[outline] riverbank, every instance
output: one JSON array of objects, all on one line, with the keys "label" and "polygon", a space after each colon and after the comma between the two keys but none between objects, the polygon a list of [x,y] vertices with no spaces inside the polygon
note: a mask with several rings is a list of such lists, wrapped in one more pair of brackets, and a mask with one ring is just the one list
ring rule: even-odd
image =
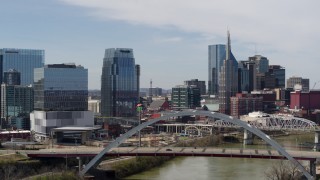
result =
[{"label": "riverbank", "polygon": [[[239,180],[254,179],[266,179],[265,173],[273,166],[277,167],[280,160],[259,159],[237,158],[200,157],[182,157],[180,158],[175,158],[172,160],[167,162],[160,166],[125,178],[126,179],[134,180],[139,179],[201,179],[205,180],[210,179],[235,179]],[[306,142],[310,142],[314,141],[314,133],[300,133],[292,135],[287,135],[279,136],[277,133],[277,137],[273,138],[276,141],[287,150],[302,150],[311,151],[312,149],[300,145]],[[254,145],[243,145],[242,138],[244,134],[239,134],[237,137],[239,143],[228,142],[222,141],[218,147],[241,149],[249,148],[250,149],[260,149],[273,148],[265,142],[256,137],[256,141]],[[308,162],[300,162],[304,165],[308,166]]]},{"label": "riverbank", "polygon": [[128,176],[131,175],[142,172],[161,165],[165,162],[166,162],[172,159],[172,157],[137,157],[132,159],[131,159],[117,163],[113,166],[115,173],[116,178],[123,178]]},{"label": "riverbank", "polygon": [[[31,180],[40,179],[79,179],[76,173],[68,168],[66,171],[65,159],[45,159],[39,160],[35,159],[31,159],[21,154],[17,151],[16,153],[4,154],[0,155],[0,179],[6,180],[17,179],[33,179]],[[67,160],[71,168],[74,164],[71,158]]]}]

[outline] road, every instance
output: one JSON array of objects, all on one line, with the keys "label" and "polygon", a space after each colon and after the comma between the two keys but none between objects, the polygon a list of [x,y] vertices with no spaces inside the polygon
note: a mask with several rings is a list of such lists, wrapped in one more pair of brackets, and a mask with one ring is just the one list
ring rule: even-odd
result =
[{"label": "road", "polygon": [[[283,159],[284,157],[275,150],[257,149],[236,149],[228,148],[206,147],[142,147],[117,147],[119,148],[114,148],[105,156],[195,156],[218,157],[227,157],[250,158],[273,159]],[[104,148],[92,147],[74,147],[70,148],[43,149],[35,151],[24,151],[30,157],[38,158],[45,157],[83,157],[94,156],[100,152]],[[287,151],[291,156],[298,160],[314,160],[320,157],[320,152],[308,151]]]}]

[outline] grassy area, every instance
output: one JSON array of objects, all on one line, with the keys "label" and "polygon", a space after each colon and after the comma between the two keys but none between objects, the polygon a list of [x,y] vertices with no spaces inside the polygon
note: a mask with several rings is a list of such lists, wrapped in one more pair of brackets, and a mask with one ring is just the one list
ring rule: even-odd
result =
[{"label": "grassy area", "polygon": [[40,175],[35,176],[37,177],[35,177],[29,179],[36,180],[75,180],[79,179],[79,178],[75,172],[69,171],[65,171],[67,172],[51,173],[47,173]]},{"label": "grassy area", "polygon": [[179,142],[174,146],[179,147],[206,147],[215,146],[223,142],[223,136],[219,135],[212,135],[208,136],[199,138],[193,138],[191,139],[187,137],[179,137]]},{"label": "grassy area", "polygon": [[0,158],[0,164],[13,163],[18,162],[16,161],[28,160],[29,158],[17,153],[13,154],[2,154]]},{"label": "grassy area", "polygon": [[121,178],[137,173],[142,172],[151,168],[156,167],[173,158],[171,157],[136,157],[136,158],[125,160],[115,164],[113,167],[115,169],[115,173],[117,178]]}]

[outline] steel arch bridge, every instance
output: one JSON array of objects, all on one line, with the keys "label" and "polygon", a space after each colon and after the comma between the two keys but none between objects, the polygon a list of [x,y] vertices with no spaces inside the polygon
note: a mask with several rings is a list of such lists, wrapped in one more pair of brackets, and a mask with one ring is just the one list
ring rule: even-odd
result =
[{"label": "steel arch bridge", "polygon": [[[255,120],[251,120],[247,121],[247,123],[256,128],[264,130],[278,130],[297,131],[314,131],[318,130],[318,125],[314,122],[303,118],[293,117],[295,116],[281,115],[269,115],[268,117],[256,118]],[[225,121],[224,119],[221,119],[217,120],[208,120],[208,124],[212,125],[214,127],[231,127],[235,128],[239,127],[238,125],[228,121]]]},{"label": "steel arch bridge", "polygon": [[163,116],[159,118],[153,119],[140,125],[135,127],[115,140],[106,147],[88,163],[85,167],[80,173],[81,176],[84,176],[87,171],[93,167],[95,167],[102,161],[102,157],[111,149],[117,147],[127,139],[133,135],[137,133],[144,128],[157,122],[161,120],[165,120],[169,118],[181,116],[188,116],[197,115],[206,116],[219,119],[223,119],[223,121],[239,126],[247,130],[256,135],[268,143],[282,155],[292,162],[304,175],[309,180],[313,179],[312,175],[295,159],[286,152],[286,150],[279,145],[276,141],[273,140],[267,135],[255,127],[243,121],[224,114],[214,112],[206,111],[194,110],[189,111],[183,111],[177,112]]}]

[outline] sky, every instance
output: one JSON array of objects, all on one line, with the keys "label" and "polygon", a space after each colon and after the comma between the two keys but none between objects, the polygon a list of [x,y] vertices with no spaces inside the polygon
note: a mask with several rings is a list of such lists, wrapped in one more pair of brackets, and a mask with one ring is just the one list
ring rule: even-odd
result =
[{"label": "sky", "polygon": [[176,85],[181,85],[185,80],[196,79],[208,82],[208,45],[217,44],[225,44],[227,40],[227,29],[231,34],[231,41],[232,51],[237,60],[247,60],[249,56],[257,54],[267,57],[271,65],[280,65],[286,68],[286,78],[297,76],[310,79],[310,89],[317,82],[315,88],[320,88],[319,64],[320,56],[320,35],[319,11],[320,1],[314,0],[303,1],[297,0],[270,0],[266,1],[248,0],[230,0],[226,1],[214,0],[82,0],[2,0],[0,7],[0,48],[45,49],[45,63],[75,63],[89,69],[89,89],[100,89],[100,83],[104,51],[108,48],[132,48],[133,50],[136,64],[140,64],[141,68],[140,87],[145,88],[149,87],[151,78],[155,87],[170,89]]}]

